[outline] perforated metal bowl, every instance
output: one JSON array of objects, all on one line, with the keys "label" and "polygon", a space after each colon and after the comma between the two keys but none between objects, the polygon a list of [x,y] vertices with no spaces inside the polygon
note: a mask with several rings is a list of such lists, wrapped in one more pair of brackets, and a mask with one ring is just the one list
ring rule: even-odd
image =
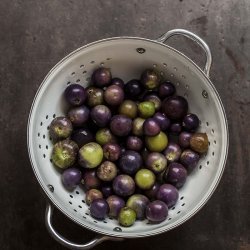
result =
[{"label": "perforated metal bowl", "polygon": [[[35,174],[41,186],[50,200],[46,210],[46,226],[53,237],[68,248],[87,249],[107,239],[115,240],[125,238],[132,238],[150,236],[165,232],[181,224],[193,216],[207,201],[214,191],[220,180],[226,162],[228,147],[228,130],[226,118],[223,106],[219,96],[214,86],[209,79],[209,72],[212,60],[210,51],[206,43],[196,35],[186,30],[177,29],[168,32],[156,40],[134,37],[119,37],[102,40],[84,46],[71,53],[58,63],[48,74],[42,83],[34,99],[31,109],[28,124],[28,146],[31,163]],[[143,69],[152,67],[157,68],[166,79],[170,79],[176,86],[178,94],[186,97],[189,103],[190,110],[198,115],[201,121],[200,130],[207,133],[209,137],[210,144],[208,153],[200,160],[199,165],[189,177],[185,185],[180,191],[180,197],[176,205],[170,211],[167,220],[159,224],[149,224],[145,221],[137,221],[133,226],[128,228],[120,227],[116,220],[107,218],[103,221],[97,221],[90,216],[88,206],[84,203],[85,192],[79,187],[71,193],[65,189],[61,182],[60,174],[52,164],[50,159],[52,147],[52,143],[49,137],[48,128],[53,118],[64,114],[67,106],[63,99],[62,94],[68,84],[77,83],[87,87],[92,71],[99,66],[111,67],[113,76],[119,76],[126,81],[133,78],[138,78]],[[76,223],[99,234],[97,238],[86,244],[78,245],[65,239],[54,230],[51,223],[52,210],[54,206]],[[184,35],[199,44],[206,51],[207,61],[203,72],[194,62],[178,51],[164,44],[167,39],[174,35]]]}]

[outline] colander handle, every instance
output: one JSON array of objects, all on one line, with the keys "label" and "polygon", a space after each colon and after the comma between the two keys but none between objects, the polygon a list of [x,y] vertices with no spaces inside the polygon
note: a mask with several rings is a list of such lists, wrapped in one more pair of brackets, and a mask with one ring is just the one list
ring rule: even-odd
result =
[{"label": "colander handle", "polygon": [[210,49],[206,42],[201,38],[195,34],[187,30],[183,29],[174,29],[167,32],[157,39],[157,41],[162,43],[166,42],[169,38],[175,35],[182,35],[194,41],[195,42],[205,51],[206,55],[206,63],[204,69],[204,73],[209,77],[210,70],[212,62],[212,58]]},{"label": "colander handle", "polygon": [[62,236],[53,228],[52,223],[52,219],[53,211],[54,207],[49,203],[47,203],[45,215],[45,221],[46,227],[51,236],[58,242],[64,246],[70,249],[72,249],[85,250],[90,249],[104,241],[109,240],[116,241],[120,241],[124,239],[120,238],[107,236],[103,236],[99,235],[97,236],[92,240],[84,244],[77,244],[70,241],[66,239]]}]

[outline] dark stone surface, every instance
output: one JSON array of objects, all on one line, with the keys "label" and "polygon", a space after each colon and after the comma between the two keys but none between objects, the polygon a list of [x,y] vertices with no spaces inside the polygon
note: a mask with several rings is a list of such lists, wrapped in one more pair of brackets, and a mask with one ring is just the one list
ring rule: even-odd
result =
[{"label": "dark stone surface", "polygon": [[[52,66],[71,51],[87,43],[103,38],[115,36],[126,35],[154,38],[172,28],[186,28],[202,36],[210,46],[214,60],[211,72],[211,78],[222,98],[228,116],[230,132],[230,150],[226,169],[220,185],[209,202],[201,211],[185,224],[167,233],[155,237],[135,240],[127,240],[122,243],[112,242],[105,242],[96,249],[139,249],[171,249],[180,250],[187,249],[198,250],[209,249],[246,250],[250,249],[250,188],[249,183],[250,149],[250,71],[249,67],[250,39],[249,25],[250,21],[250,2],[234,0],[208,1],[181,0],[177,1],[155,0],[135,0],[131,1],[99,0],[45,0],[41,1],[25,0],[0,0],[0,108],[0,168],[1,172],[0,191],[0,249],[64,249],[49,236],[44,225],[45,200],[32,171],[28,157],[26,145],[26,127],[28,115],[32,100],[39,85]],[[55,226],[67,237],[79,242],[91,238],[94,234],[84,230],[68,220],[61,213],[55,212]],[[187,54],[202,65],[204,60],[199,49],[191,43],[183,39],[173,39],[170,43]]]}]

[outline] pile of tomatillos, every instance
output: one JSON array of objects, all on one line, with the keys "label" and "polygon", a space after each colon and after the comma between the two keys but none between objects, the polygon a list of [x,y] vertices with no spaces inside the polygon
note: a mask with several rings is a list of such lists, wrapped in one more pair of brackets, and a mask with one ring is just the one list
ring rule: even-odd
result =
[{"label": "pile of tomatillos", "polygon": [[68,189],[72,189],[81,183],[86,193],[85,203],[90,206],[90,215],[96,219],[103,220],[107,216],[117,219],[122,226],[132,226],[136,220],[142,220],[146,218],[150,223],[158,223],[164,221],[168,215],[168,209],[175,205],[179,196],[178,190],[184,185],[188,175],[197,165],[201,155],[207,152],[209,143],[207,133],[195,132],[199,126],[199,118],[188,110],[188,102],[184,97],[176,95],[175,86],[169,81],[163,80],[156,70],[148,69],[142,72],[140,80],[134,79],[125,84],[121,78],[113,78],[110,69],[101,67],[95,70],[92,75],[90,86],[85,88],[78,84],[71,84],[65,89],[64,97],[69,105],[69,109],[65,117],[57,117],[51,122],[49,132],[54,144],[51,157],[55,166],[62,169],[62,183]]}]

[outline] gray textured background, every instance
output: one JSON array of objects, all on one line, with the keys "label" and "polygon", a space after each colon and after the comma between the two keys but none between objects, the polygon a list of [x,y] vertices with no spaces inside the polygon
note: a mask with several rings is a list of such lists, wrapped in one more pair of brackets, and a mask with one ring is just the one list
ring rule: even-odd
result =
[{"label": "gray textured background", "polygon": [[[28,114],[32,100],[39,85],[52,66],[71,51],[89,42],[108,37],[126,35],[154,38],[172,28],[186,28],[202,36],[210,46],[214,60],[211,72],[211,78],[218,90],[225,106],[229,122],[230,134],[230,148],[226,171],[218,188],[209,202],[197,215],[180,227],[169,232],[155,237],[135,240],[128,240],[122,243],[105,242],[95,249],[145,249],[201,250],[205,249],[250,250],[250,244],[250,188],[249,184],[250,126],[250,79],[249,66],[250,44],[250,0],[212,0],[208,1],[182,0],[177,1],[151,0],[144,1],[140,0],[124,1],[107,0],[103,1],[91,0],[45,0],[41,1],[25,0],[0,0],[0,150],[0,249],[64,249],[49,237],[44,225],[45,200],[30,166],[26,146],[26,126]],[[91,238],[94,234],[83,229],[72,223],[57,211],[55,215],[55,226],[66,236],[78,242]],[[204,63],[203,55],[199,48],[184,39],[173,39],[170,44],[183,51],[200,64]]]}]

